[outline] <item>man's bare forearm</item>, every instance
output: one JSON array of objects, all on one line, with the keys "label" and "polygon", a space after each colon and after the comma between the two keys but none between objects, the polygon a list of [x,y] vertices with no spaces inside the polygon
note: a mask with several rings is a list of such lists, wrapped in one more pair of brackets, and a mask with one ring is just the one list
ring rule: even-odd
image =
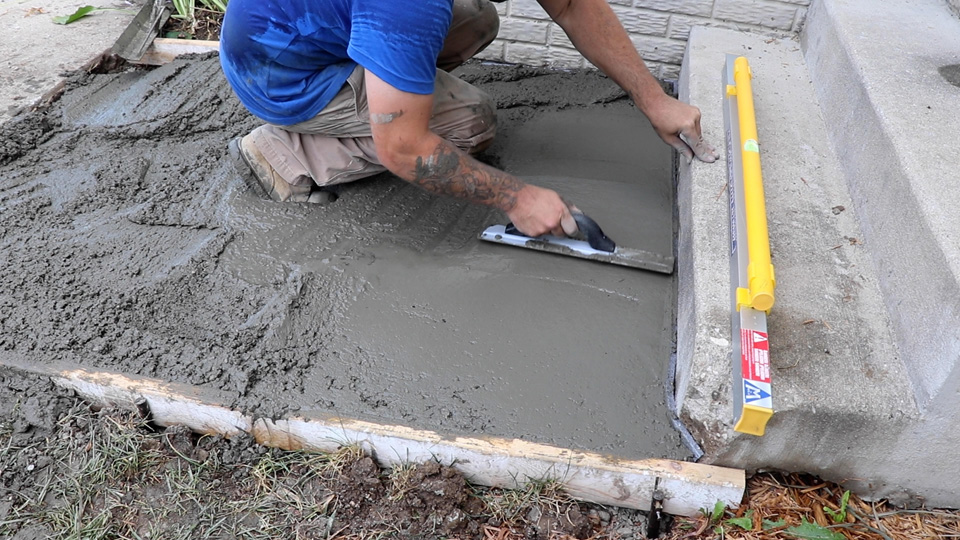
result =
[{"label": "man's bare forearm", "polygon": [[625,90],[639,109],[647,116],[656,132],[664,141],[690,160],[695,156],[705,162],[714,162],[719,157],[711,145],[703,139],[698,108],[681,102],[667,95],[660,84],[653,76],[636,50],[629,36],[606,0],[538,0],[554,21],[560,25],[580,52]]},{"label": "man's bare forearm", "polygon": [[[424,136],[404,140],[402,137],[382,141],[377,153],[385,167],[405,180],[433,193],[456,197],[474,203],[490,206],[501,210],[520,231],[532,237],[550,233],[558,236],[575,233],[577,229],[569,207],[555,191],[524,182],[510,174],[479,162],[450,142],[428,131]],[[373,136],[377,140],[377,130]]]},{"label": "man's bare forearm", "polygon": [[568,35],[573,43],[582,54],[626,91],[637,106],[644,111],[657,99],[665,96],[658,81],[652,76],[616,15],[605,0],[540,0],[541,4]]},{"label": "man's bare forearm", "polygon": [[437,143],[430,154],[416,156],[414,167],[407,180],[431,192],[465,199],[477,203],[495,207],[505,212],[510,212],[516,207],[519,193],[525,186],[523,182],[513,176],[477,161],[448,141],[436,136]]}]

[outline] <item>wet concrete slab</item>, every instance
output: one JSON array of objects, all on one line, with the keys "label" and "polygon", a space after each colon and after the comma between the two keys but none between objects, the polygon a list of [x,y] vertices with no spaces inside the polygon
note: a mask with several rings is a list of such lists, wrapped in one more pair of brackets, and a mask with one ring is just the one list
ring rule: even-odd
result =
[{"label": "wet concrete slab", "polygon": [[[663,387],[674,334],[675,280],[669,276],[481,242],[476,237],[485,226],[504,220],[498,212],[426,193],[388,174],[341,187],[339,200],[325,207],[273,203],[245,189],[225,151],[227,142],[258,124],[233,97],[220,74],[216,57],[182,60],[161,68],[77,77],[53,108],[0,125],[0,264],[11,270],[0,277],[0,353],[42,362],[70,362],[229,391],[237,396],[234,406],[263,416],[319,411],[457,434],[504,436],[634,458],[689,457],[668,419]],[[497,98],[501,134],[483,159],[541,185],[554,188],[595,218],[620,245],[667,253],[673,252],[673,167],[670,153],[611,81],[591,72],[562,73],[516,67],[471,65],[459,73]]]}]

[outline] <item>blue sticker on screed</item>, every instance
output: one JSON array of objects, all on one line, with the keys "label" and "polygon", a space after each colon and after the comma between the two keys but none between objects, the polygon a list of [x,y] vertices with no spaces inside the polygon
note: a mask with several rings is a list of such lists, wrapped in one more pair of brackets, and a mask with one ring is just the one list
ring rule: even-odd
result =
[{"label": "blue sticker on screed", "polygon": [[744,388],[744,403],[750,403],[770,398],[772,394],[748,380],[743,380]]}]

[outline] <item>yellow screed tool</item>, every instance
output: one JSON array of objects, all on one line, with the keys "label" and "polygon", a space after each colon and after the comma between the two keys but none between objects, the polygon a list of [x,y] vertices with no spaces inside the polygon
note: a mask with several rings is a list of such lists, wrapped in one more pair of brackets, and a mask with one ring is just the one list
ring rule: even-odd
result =
[{"label": "yellow screed tool", "polygon": [[771,260],[757,131],[751,82],[752,74],[746,58],[727,54],[723,77],[729,200],[731,267],[731,306],[732,318],[734,416],[735,431],[762,436],[773,413],[770,360],[766,317],[774,303],[775,274]]}]

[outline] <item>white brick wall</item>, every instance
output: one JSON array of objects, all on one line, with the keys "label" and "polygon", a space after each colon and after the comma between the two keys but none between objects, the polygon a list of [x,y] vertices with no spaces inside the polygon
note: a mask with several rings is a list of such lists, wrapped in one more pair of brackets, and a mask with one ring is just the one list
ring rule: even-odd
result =
[{"label": "white brick wall", "polygon": [[[776,33],[794,33],[799,31],[805,19],[807,7],[811,0],[607,0],[628,32],[633,43],[655,76],[665,79],[676,79],[690,30],[693,26],[702,25]],[[501,17],[501,29],[496,41],[480,55],[482,58],[509,62],[571,68],[592,66],[575,49],[561,28],[552,22],[536,0],[509,0],[496,5]]]}]

